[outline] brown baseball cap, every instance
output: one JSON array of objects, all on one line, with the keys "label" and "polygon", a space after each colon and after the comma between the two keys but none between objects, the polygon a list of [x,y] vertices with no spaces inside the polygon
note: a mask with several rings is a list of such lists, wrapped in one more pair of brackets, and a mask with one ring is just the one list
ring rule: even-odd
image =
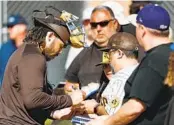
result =
[{"label": "brown baseball cap", "polygon": [[48,28],[58,35],[61,40],[65,43],[69,42],[70,36],[70,35],[67,25],[66,27],[66,23],[61,19],[60,18],[49,15],[44,18],[42,18],[34,17],[33,19],[35,27],[36,26],[42,26]]},{"label": "brown baseball cap", "polygon": [[138,51],[138,47],[139,47],[137,40],[132,34],[124,32],[117,32],[119,33],[115,33],[114,36],[113,34],[109,40],[107,47],[100,49],[102,51],[107,51],[107,52],[112,49],[119,49],[129,51]]}]

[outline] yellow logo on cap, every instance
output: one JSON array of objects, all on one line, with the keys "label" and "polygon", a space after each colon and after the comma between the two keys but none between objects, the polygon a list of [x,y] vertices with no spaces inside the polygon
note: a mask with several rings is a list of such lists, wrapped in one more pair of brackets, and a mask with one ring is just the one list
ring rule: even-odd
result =
[{"label": "yellow logo on cap", "polygon": [[104,63],[108,64],[109,62],[109,56],[108,52],[103,52],[102,61],[102,63]]}]

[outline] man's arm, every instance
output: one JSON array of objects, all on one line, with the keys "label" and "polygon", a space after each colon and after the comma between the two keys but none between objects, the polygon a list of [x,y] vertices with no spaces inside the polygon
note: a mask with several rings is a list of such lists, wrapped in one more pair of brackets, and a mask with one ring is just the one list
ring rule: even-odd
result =
[{"label": "man's arm", "polygon": [[146,110],[146,105],[145,107],[144,103],[137,99],[131,99],[123,105],[118,111],[118,112],[110,117],[105,121],[105,125],[126,125],[132,122],[133,121],[139,116]]},{"label": "man's arm", "polygon": [[[151,107],[159,97],[159,94],[164,87],[163,80],[161,76],[155,71],[151,68],[149,67],[145,67],[147,68],[141,68],[136,75],[135,79],[133,81],[132,87],[129,96],[130,99],[119,109],[117,113],[112,116],[111,116],[105,121],[97,120],[97,121],[95,120],[88,124],[90,124],[95,125],[101,123],[100,125],[125,125],[130,123],[136,119],[137,119],[139,115],[141,115],[146,109],[147,111],[147,107]],[[144,77],[144,74],[146,74],[146,77]]]},{"label": "man's arm", "polygon": [[79,88],[79,83],[74,83],[67,81],[66,82],[64,88],[65,93],[68,94],[69,94],[75,90],[78,90]]},{"label": "man's arm", "polygon": [[96,100],[92,99],[90,100],[86,100],[80,103],[84,105],[86,113],[89,114],[105,115],[109,115],[108,114],[105,109],[104,106],[100,105]]},{"label": "man's arm", "polygon": [[[145,67],[140,69],[136,75],[136,76],[133,82],[130,94],[129,96],[130,100],[124,104],[118,112],[106,121],[106,125],[111,125],[114,123],[120,125],[125,125],[133,121],[146,110],[147,107],[151,107],[159,97],[159,93],[160,93],[162,89],[165,89],[163,82],[163,78],[159,75],[159,73],[152,68],[150,67]],[[146,75],[146,77],[143,76]],[[110,120],[112,121],[109,121]]]},{"label": "man's arm", "polygon": [[73,102],[72,98],[77,98],[73,100],[76,102],[80,101],[78,97],[82,96],[79,91],[78,95],[71,97],[73,96],[66,95],[58,96],[54,95],[50,95],[43,91],[44,86],[45,82],[45,78],[46,62],[44,58],[40,55],[32,54],[27,54],[29,55],[25,55],[21,61],[18,67],[18,75],[19,83],[21,88],[19,92],[20,92],[21,96],[23,99],[25,105],[28,110],[35,108],[50,110],[60,109],[71,106]]},{"label": "man's arm", "polygon": [[145,111],[146,109],[145,105],[139,100],[137,99],[131,99],[123,105],[117,112],[117,113],[111,116],[105,115],[97,117],[95,120],[93,120],[86,124],[87,125],[126,125],[132,122],[133,121]]}]

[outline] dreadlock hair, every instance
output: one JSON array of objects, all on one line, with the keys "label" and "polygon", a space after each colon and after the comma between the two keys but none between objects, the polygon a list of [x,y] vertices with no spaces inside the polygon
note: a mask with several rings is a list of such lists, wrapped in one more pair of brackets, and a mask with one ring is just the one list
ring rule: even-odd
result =
[{"label": "dreadlock hair", "polygon": [[45,39],[47,32],[52,31],[50,29],[43,27],[33,27],[30,31],[29,29],[28,35],[27,33],[25,40],[24,38],[24,42],[29,43],[41,44],[41,43],[45,41]]},{"label": "dreadlock hair", "polygon": [[170,87],[172,87],[174,84],[174,52],[171,52],[170,55],[169,59],[168,72],[166,77],[164,83]]}]

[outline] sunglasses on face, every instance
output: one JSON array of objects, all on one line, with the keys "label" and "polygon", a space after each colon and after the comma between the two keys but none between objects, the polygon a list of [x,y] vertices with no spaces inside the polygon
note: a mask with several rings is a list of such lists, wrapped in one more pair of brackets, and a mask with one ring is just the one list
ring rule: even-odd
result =
[{"label": "sunglasses on face", "polygon": [[91,22],[90,24],[92,28],[96,28],[99,24],[101,27],[104,27],[108,25],[110,21],[113,21],[115,19],[109,19],[111,20],[107,20],[99,22]]}]

